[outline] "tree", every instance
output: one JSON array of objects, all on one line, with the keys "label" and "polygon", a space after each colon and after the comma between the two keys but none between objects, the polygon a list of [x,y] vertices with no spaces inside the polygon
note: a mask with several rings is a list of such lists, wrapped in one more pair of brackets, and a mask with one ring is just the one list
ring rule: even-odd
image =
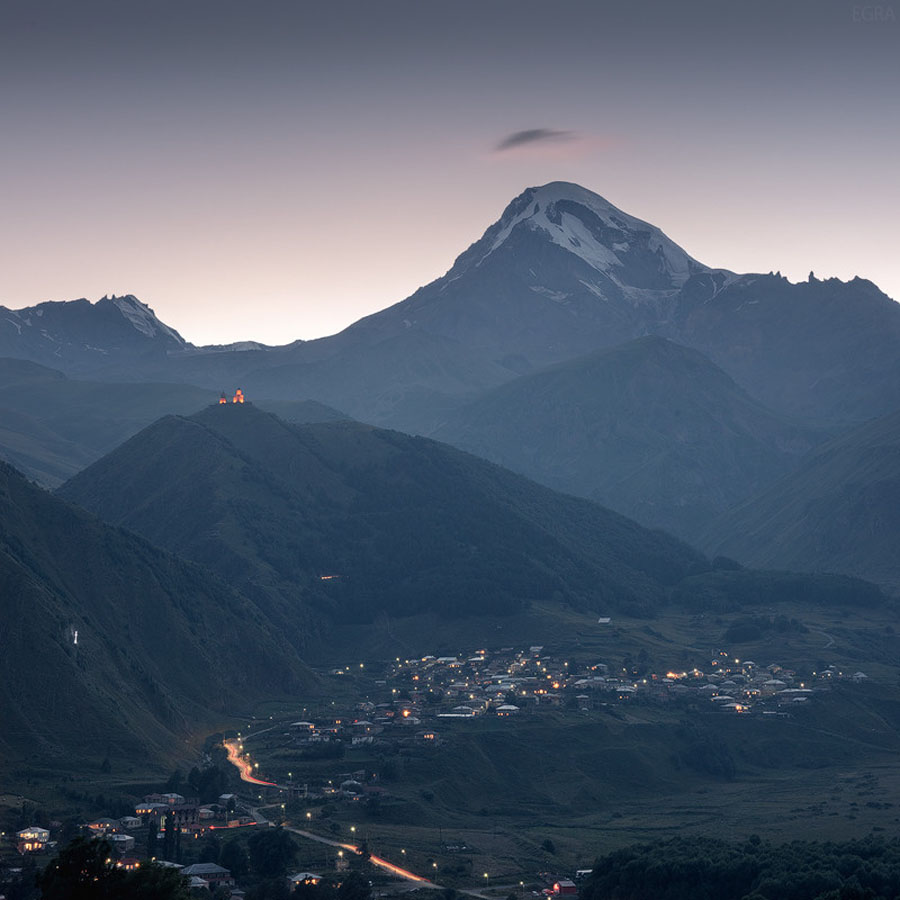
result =
[{"label": "tree", "polygon": [[210,833],[205,839],[201,847],[198,861],[201,863],[218,863],[221,853],[221,842],[217,833]]},{"label": "tree", "polygon": [[219,864],[228,869],[236,880],[240,880],[248,874],[249,870],[249,860],[247,852],[237,839],[233,838],[223,845],[219,859]]},{"label": "tree", "polygon": [[283,877],[296,857],[297,848],[289,833],[279,826],[274,829],[270,829],[253,834],[248,841],[248,847],[250,863],[253,872],[261,879]]},{"label": "tree", "polygon": [[320,880],[317,885],[309,882],[302,882],[296,885],[291,895],[292,900],[336,900],[336,891],[334,886],[330,881]]},{"label": "tree", "polygon": [[185,878],[177,870],[160,866],[155,864],[150,864],[131,872],[124,873],[121,888],[109,895],[117,900],[164,900],[188,900],[190,894]]},{"label": "tree", "polygon": [[189,900],[190,895],[184,878],[174,869],[149,864],[130,872],[115,867],[111,860],[111,848],[108,842],[101,840],[88,841],[83,838],[77,838],[63,849],[57,859],[49,864],[38,880],[43,900]]},{"label": "tree", "polygon": [[248,900],[289,900],[290,896],[290,890],[284,878],[273,878],[262,882],[248,893]]},{"label": "tree", "polygon": [[180,769],[176,769],[171,774],[166,783],[166,790],[169,792],[179,792],[179,791],[183,784],[184,778],[183,774]]},{"label": "tree", "polygon": [[35,900],[38,896],[37,869],[34,857],[29,854],[23,861],[21,874],[4,884],[5,894],[8,900]]},{"label": "tree", "polygon": [[372,894],[372,889],[368,880],[360,873],[356,871],[351,871],[340,885],[337,895],[338,900],[371,900]]},{"label": "tree", "polygon": [[164,858],[169,861],[174,861],[175,849],[175,823],[173,814],[170,812],[165,816],[164,837],[164,851],[163,849]]},{"label": "tree", "polygon": [[49,864],[38,880],[44,900],[90,900],[110,897],[109,883],[113,870],[108,860],[112,851],[109,843],[105,841],[89,841],[82,838],[77,838],[62,851],[57,859]]},{"label": "tree", "polygon": [[156,857],[158,846],[158,826],[155,817],[151,816],[148,823],[147,846],[147,855],[148,859],[152,859]]}]

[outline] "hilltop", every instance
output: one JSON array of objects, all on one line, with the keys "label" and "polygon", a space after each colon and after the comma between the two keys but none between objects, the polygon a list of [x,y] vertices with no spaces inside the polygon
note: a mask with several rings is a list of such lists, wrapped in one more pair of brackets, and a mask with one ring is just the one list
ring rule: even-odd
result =
[{"label": "hilltop", "polygon": [[628,608],[648,610],[663,602],[670,585],[708,564],[700,554],[671,537],[646,530],[630,520],[587,501],[561,495],[493,465],[437,442],[350,422],[289,425],[250,404],[211,406],[190,418],[165,417],[62,486],[61,495],[217,571],[252,596],[295,635],[297,620],[321,615],[370,619],[379,613],[401,616],[429,610],[450,618],[473,613],[514,613],[543,598],[591,609]]}]

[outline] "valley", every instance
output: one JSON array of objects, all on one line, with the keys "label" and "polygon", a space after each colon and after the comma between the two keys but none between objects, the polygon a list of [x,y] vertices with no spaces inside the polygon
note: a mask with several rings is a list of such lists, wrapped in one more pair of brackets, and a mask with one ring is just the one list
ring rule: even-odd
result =
[{"label": "valley", "polygon": [[[702,642],[731,628],[728,618],[714,626],[695,617],[670,616],[650,624],[625,618],[601,626],[593,618],[570,616],[567,625],[579,638],[554,645],[562,626],[544,629],[547,645],[484,651],[485,640],[452,657],[444,652],[378,662],[369,658],[321,673],[330,685],[325,697],[292,707],[270,705],[240,729],[240,739],[257,778],[278,782],[278,787],[249,787],[269,816],[338,840],[365,838],[370,850],[425,875],[435,863],[442,883],[471,887],[484,867],[505,880],[534,879],[538,870],[567,871],[589,867],[596,855],[640,841],[711,833],[739,841],[757,833],[771,840],[839,840],[897,829],[900,727],[895,643],[889,642],[864,678],[855,665],[893,622],[893,613],[876,612],[849,620],[842,612],[825,615],[803,608],[803,628],[781,637],[782,666],[772,662],[769,642],[752,641],[705,653],[680,641]],[[511,688],[489,701],[499,679],[517,679],[519,712],[505,711]],[[742,712],[709,696],[754,694]],[[724,683],[756,669],[767,673],[737,690]],[[670,666],[674,663],[700,666],[711,675],[687,673],[690,686]],[[586,689],[583,682],[605,666],[610,661],[602,688]],[[551,683],[550,692],[533,694],[528,671]],[[628,657],[643,659],[642,674],[621,671]],[[453,713],[464,694],[473,713]],[[768,667],[742,662],[763,655]],[[452,685],[469,684],[454,697]],[[651,661],[670,661],[657,670]],[[549,839],[554,853],[541,848]]]}]

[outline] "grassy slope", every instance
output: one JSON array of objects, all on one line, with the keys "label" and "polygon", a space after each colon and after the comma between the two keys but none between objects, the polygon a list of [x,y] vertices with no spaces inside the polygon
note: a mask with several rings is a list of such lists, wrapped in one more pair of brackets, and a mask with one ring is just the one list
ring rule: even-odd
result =
[{"label": "grassy slope", "polygon": [[804,571],[841,572],[866,578],[900,590],[900,412],[867,423],[830,441],[810,454],[798,470],[753,499],[717,519],[704,535],[703,544],[717,553],[723,553],[754,565],[789,567]]},{"label": "grassy slope", "polygon": [[[310,599],[318,609],[340,609],[345,616],[369,619],[380,609],[397,616],[431,609],[449,617],[477,611],[512,612],[546,596],[592,608],[650,607],[662,601],[668,586],[705,562],[695,551],[665,535],[649,532],[627,519],[588,502],[562,496],[497,467],[437,443],[350,422],[291,427],[249,405],[212,407],[190,419],[165,418],[66,484],[61,493],[105,517],[210,566],[263,594],[288,622],[299,600]],[[317,580],[321,574],[341,574],[344,580],[326,585]]]},{"label": "grassy slope", "polygon": [[0,747],[6,757],[54,758],[65,767],[67,757],[137,756],[151,762],[181,754],[184,738],[264,697],[313,683],[310,674],[247,601],[208,573],[151,546],[142,539],[110,527],[29,484],[11,468],[0,463],[0,664],[4,683],[16,686],[0,698]]}]

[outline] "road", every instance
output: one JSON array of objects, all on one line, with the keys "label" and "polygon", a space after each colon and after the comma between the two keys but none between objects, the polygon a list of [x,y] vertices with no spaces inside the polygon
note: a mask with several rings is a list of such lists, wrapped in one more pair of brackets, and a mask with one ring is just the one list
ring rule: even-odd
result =
[{"label": "road", "polygon": [[236,740],[227,740],[223,742],[228,755],[228,760],[237,768],[243,781],[256,785],[277,787],[278,784],[256,778],[253,774],[253,766],[240,755],[240,743]]},{"label": "road", "polygon": [[[241,756],[241,744],[235,739],[223,741],[228,755],[228,759],[239,771],[241,780],[251,784],[270,787],[280,787],[276,783],[258,779],[253,773],[253,766]],[[372,853],[368,860],[374,865],[403,880],[424,888],[443,889],[441,886],[408,870],[402,868]],[[305,830],[290,826],[284,826],[286,830],[307,839],[342,849],[359,855],[361,852],[359,846],[330,839]],[[250,810],[258,824],[264,824],[266,820],[257,807]]]},{"label": "road", "polygon": [[[442,886],[412,872],[402,868],[372,853],[368,860],[374,865],[386,871],[403,880],[415,883],[419,887],[438,889],[442,889]],[[285,825],[284,829],[304,838],[345,850],[360,855],[360,848],[356,845],[333,840],[303,829]],[[257,811],[253,810],[254,814],[258,818]]]}]

